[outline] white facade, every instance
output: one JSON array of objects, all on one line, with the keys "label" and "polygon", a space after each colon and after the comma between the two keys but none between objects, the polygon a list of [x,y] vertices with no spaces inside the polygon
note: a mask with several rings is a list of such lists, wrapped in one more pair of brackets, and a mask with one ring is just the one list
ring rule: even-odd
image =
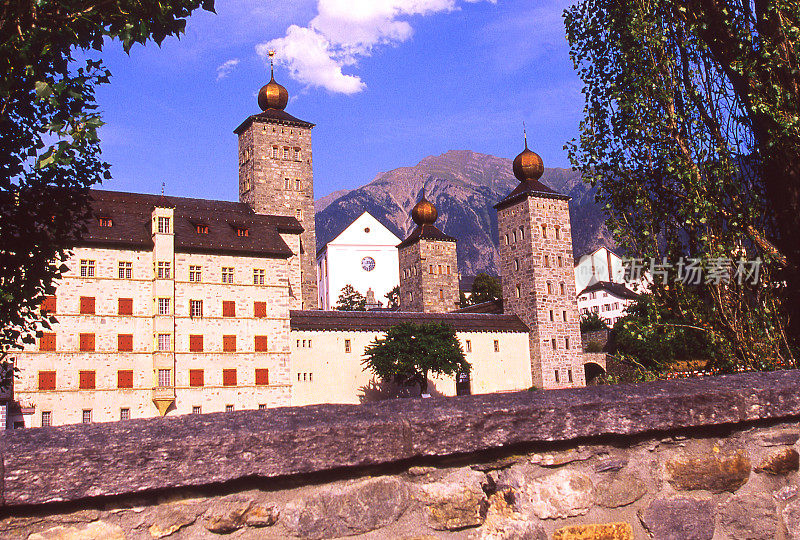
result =
[{"label": "white facade", "polygon": [[608,248],[602,247],[589,254],[582,256],[574,268],[576,288],[578,292],[578,308],[581,315],[593,312],[598,314],[608,324],[613,326],[624,314],[625,308],[635,300],[636,294],[644,292],[648,289],[649,275],[646,271],[638,281],[625,281],[625,268],[621,257]]},{"label": "white facade", "polygon": [[376,300],[386,306],[385,295],[399,284],[399,267],[397,246],[401,240],[369,213],[365,212],[323,248],[317,255],[317,268],[319,299],[319,307],[324,310],[332,310],[336,304],[341,291],[348,283],[365,296],[370,288],[373,292]]},{"label": "white facade", "polygon": [[578,296],[578,303],[581,316],[591,313],[597,313],[609,326],[613,326],[625,313],[626,308],[635,301],[634,295],[630,295],[618,290],[611,290],[601,285],[597,286],[596,290],[586,290]]}]

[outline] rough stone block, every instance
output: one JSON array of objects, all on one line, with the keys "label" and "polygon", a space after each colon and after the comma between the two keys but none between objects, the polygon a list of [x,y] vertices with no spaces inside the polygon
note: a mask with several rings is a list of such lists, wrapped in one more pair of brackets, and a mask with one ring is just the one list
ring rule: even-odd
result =
[{"label": "rough stone block", "polygon": [[753,540],[772,540],[778,537],[780,526],[775,503],[768,495],[735,494],[720,508],[720,523],[723,529],[729,533],[731,538]]},{"label": "rough stone block", "polygon": [[628,505],[638,500],[647,493],[646,485],[637,475],[629,473],[620,473],[600,481],[595,487],[594,496],[595,503],[606,508],[614,508]]},{"label": "rough stone block", "polygon": [[424,506],[426,518],[429,526],[435,530],[456,530],[480,526],[484,521],[486,514],[488,502],[482,488],[482,484],[485,480],[485,476],[478,472],[467,469],[462,469],[448,476],[439,482],[422,485],[417,496]]},{"label": "rough stone block", "polygon": [[634,540],[633,529],[629,523],[620,522],[618,523],[575,525],[569,526],[558,529],[553,536],[553,540]]},{"label": "rough stone block", "polygon": [[676,489],[687,490],[706,490],[716,493],[727,491],[734,492],[746,483],[751,471],[751,464],[746,450],[727,448],[716,444],[710,451],[704,452],[680,454],[669,459],[666,464],[666,470],[670,482]]},{"label": "rough stone block", "polygon": [[95,521],[86,525],[66,527],[62,525],[56,526],[41,532],[32,534],[27,538],[30,540],[125,540],[126,536],[122,528],[117,525],[108,523],[103,521]]},{"label": "rough stone block", "polygon": [[655,499],[642,514],[640,510],[640,518],[643,525],[650,533],[654,540],[712,540],[715,530],[714,505],[711,500],[684,498],[676,498],[672,499]]},{"label": "rough stone block", "polygon": [[766,456],[755,470],[758,472],[764,472],[776,475],[784,475],[797,470],[800,468],[800,454],[793,448],[783,448],[775,450]]}]

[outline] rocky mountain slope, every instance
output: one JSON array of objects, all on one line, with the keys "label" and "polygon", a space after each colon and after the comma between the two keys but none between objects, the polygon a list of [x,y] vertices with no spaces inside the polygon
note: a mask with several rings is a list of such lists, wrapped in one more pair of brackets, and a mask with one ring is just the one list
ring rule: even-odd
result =
[{"label": "rocky mountain slope", "polygon": [[[512,173],[512,160],[463,150],[425,158],[415,166],[399,168],[380,174],[368,184],[360,188],[335,192],[316,201],[316,229],[318,249],[334,238],[364,211],[368,211],[401,239],[414,229],[414,224],[410,216],[411,210],[420,197],[424,185],[426,197],[436,205],[440,215],[436,225],[446,233],[458,239],[459,270],[464,276],[482,272],[497,274],[497,214],[492,206],[518,185]],[[604,223],[604,216],[594,200],[594,190],[582,182],[578,173],[569,169],[545,169],[542,181],[553,189],[571,196],[570,208],[573,227],[573,252],[576,257],[603,245],[614,247]]]}]

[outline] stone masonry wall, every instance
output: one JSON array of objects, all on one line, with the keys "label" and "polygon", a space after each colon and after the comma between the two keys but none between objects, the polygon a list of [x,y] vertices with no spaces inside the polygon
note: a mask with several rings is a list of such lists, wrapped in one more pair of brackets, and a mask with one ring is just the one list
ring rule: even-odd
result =
[{"label": "stone masonry wall", "polygon": [[317,309],[318,303],[316,269],[316,249],[311,128],[257,120],[239,135],[239,200],[248,204],[256,213],[296,217],[305,230],[301,235],[300,255],[302,303],[293,309]]},{"label": "stone masonry wall", "polygon": [[645,384],[419,400],[398,400],[363,406],[317,406],[133,421],[113,424],[23,430],[7,433],[0,440],[3,468],[0,537],[33,540],[60,538],[145,539],[244,538],[497,539],[573,540],[686,539],[712,540],[739,539],[786,540],[800,538],[800,483],[798,461],[800,371],[787,371]]},{"label": "stone masonry wall", "polygon": [[567,200],[531,196],[498,211],[499,254],[505,312],[517,314],[531,330],[530,339],[533,382],[544,389],[586,385],[581,357],[581,339],[573,270],[571,227]]},{"label": "stone masonry wall", "polygon": [[456,242],[431,240],[424,238],[399,249],[401,309],[405,311],[416,311],[430,313],[444,313],[453,311],[458,308],[459,294],[456,246]]}]

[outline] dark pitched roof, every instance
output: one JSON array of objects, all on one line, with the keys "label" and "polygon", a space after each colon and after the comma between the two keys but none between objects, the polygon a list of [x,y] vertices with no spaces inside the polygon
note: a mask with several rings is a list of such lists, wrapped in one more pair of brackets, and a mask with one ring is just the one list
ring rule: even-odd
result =
[{"label": "dark pitched roof", "polygon": [[570,200],[572,197],[558,193],[538,180],[529,179],[521,183],[509,194],[494,206],[495,209],[502,209],[529,196],[535,196],[555,199]]},{"label": "dark pitched roof", "polygon": [[234,133],[238,134],[245,130],[255,121],[268,123],[272,123],[297,126],[307,128],[313,128],[315,124],[301,120],[289,114],[282,110],[276,109],[268,109],[258,114],[251,115],[234,130]]},{"label": "dark pitched roof", "polygon": [[397,246],[398,248],[410,245],[422,238],[426,239],[457,242],[455,238],[448,235],[439,230],[436,226],[424,224],[418,226],[410,235]]},{"label": "dark pitched roof", "polygon": [[385,331],[390,327],[403,322],[421,323],[426,322],[448,323],[457,331],[484,332],[529,332],[528,327],[515,315],[506,315],[459,313],[384,312],[374,311],[365,312],[349,311],[305,311],[290,311],[290,325],[292,330],[343,331]]},{"label": "dark pitched roof", "polygon": [[[174,208],[175,251],[187,253],[226,253],[264,257],[289,258],[293,253],[280,236],[280,232],[298,234],[304,230],[294,217],[273,216],[257,214],[245,203],[97,190],[90,190],[93,219],[88,222],[88,230],[78,245],[128,248],[133,249],[152,249],[151,226],[151,214],[154,206]],[[99,217],[112,218],[112,227],[100,227]],[[207,225],[209,234],[199,234],[196,229],[197,225]],[[238,237],[236,227],[248,229],[248,236]]]},{"label": "dark pitched roof", "polygon": [[467,306],[456,311],[456,313],[484,313],[503,314],[503,299],[495,299],[497,300],[492,300],[478,304]]},{"label": "dark pitched roof", "polygon": [[603,281],[599,281],[587,287],[579,293],[578,296],[599,290],[605,290],[618,298],[629,299],[635,299],[640,298],[638,294],[633,292],[622,284],[618,283]]}]

